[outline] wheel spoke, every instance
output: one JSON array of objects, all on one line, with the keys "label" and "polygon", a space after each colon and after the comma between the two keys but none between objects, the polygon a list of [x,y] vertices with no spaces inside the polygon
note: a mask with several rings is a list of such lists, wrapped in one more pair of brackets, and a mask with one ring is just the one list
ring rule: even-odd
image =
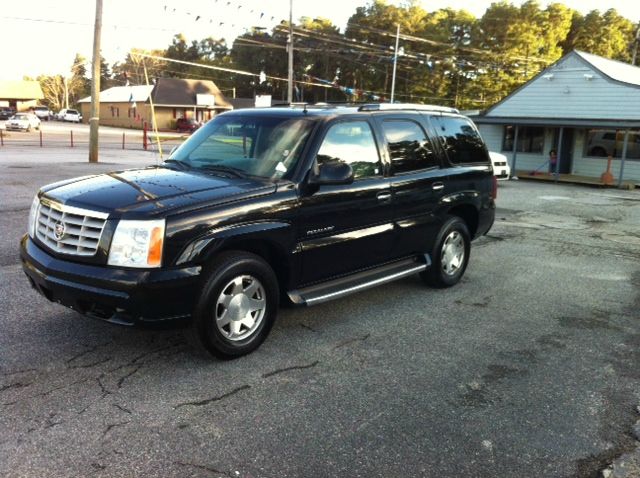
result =
[{"label": "wheel spoke", "polygon": [[229,322],[229,334],[232,336],[237,335],[240,333],[241,323],[240,321],[233,320]]},{"label": "wheel spoke", "polygon": [[248,314],[240,321],[247,329],[251,329],[253,327],[255,323],[255,319],[250,315],[252,314]]},{"label": "wheel spoke", "polygon": [[257,280],[252,280],[251,282],[245,290],[244,288],[244,293],[251,299],[258,289],[259,289],[260,285]]},{"label": "wheel spoke", "polygon": [[233,297],[234,296],[230,295],[223,294],[219,297],[218,301],[218,305],[221,305],[226,309],[224,310],[228,309],[230,303]]},{"label": "wheel spoke", "polygon": [[243,278],[241,277],[236,277],[233,282],[233,286],[232,295],[237,295],[243,293]]},{"label": "wheel spoke", "polygon": [[264,309],[266,303],[264,299],[251,299],[250,302],[250,311],[252,312]]},{"label": "wheel spoke", "polygon": [[228,313],[227,314],[227,310],[225,310],[221,316],[216,319],[218,327],[223,327],[227,325],[231,320]]}]

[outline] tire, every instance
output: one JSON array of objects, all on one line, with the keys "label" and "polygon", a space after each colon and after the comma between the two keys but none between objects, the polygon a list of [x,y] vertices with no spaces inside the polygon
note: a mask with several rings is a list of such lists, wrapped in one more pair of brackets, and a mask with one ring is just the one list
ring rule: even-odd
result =
[{"label": "tire", "polygon": [[194,310],[191,326],[187,332],[190,340],[200,351],[221,359],[233,359],[250,353],[260,346],[269,333],[277,316],[279,293],[277,278],[270,266],[260,257],[254,254],[237,251],[229,251],[217,256],[209,272]]},{"label": "tire", "polygon": [[456,216],[449,216],[443,225],[438,236],[432,255],[432,264],[430,268],[420,274],[426,283],[434,287],[441,288],[451,287],[460,281],[467,267],[470,255],[470,244],[471,240],[469,232],[465,222],[460,218]]}]

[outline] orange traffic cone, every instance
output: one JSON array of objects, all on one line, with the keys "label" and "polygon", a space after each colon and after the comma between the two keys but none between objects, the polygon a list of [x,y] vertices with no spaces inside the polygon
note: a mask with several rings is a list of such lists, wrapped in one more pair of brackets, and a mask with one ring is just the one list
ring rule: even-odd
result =
[{"label": "orange traffic cone", "polygon": [[600,177],[601,182],[605,185],[613,185],[614,181],[614,178],[611,172],[612,155],[608,155],[607,169]]}]

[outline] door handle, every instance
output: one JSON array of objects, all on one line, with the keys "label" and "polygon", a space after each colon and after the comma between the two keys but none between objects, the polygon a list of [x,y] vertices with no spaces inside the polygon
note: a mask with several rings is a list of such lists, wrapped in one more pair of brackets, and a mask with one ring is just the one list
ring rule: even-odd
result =
[{"label": "door handle", "polygon": [[432,190],[437,191],[444,189],[444,183],[440,182],[437,182],[432,185]]},{"label": "door handle", "polygon": [[380,192],[382,193],[378,193],[377,196],[376,196],[379,201],[384,202],[389,201],[391,198],[391,193],[387,192]]}]

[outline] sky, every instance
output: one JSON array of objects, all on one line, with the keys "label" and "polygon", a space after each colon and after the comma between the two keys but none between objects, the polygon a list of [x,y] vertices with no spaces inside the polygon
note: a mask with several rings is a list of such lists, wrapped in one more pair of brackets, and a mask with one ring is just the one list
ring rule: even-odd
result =
[{"label": "sky", "polygon": [[[189,41],[208,37],[232,39],[255,26],[271,29],[275,24],[289,16],[289,0],[103,0],[102,54],[109,64],[123,60],[131,48],[154,49],[166,49],[176,33],[183,33]],[[17,1],[3,0],[0,12],[0,29],[3,39],[2,60],[0,64],[0,79],[21,79],[25,76],[35,77],[41,74],[59,74],[68,75],[76,53],[90,59],[92,55],[95,0],[27,0]],[[356,8],[367,4],[369,0],[293,0],[293,12],[294,22],[302,16],[327,18],[343,30]],[[636,0],[608,0],[604,7],[601,0],[560,0],[566,5],[584,13],[596,9],[614,8],[622,15],[635,22],[640,21],[640,3]],[[468,10],[479,18],[490,4],[492,0],[475,0],[471,2],[456,0],[419,0],[425,10],[430,11],[448,7]],[[403,0],[387,0],[393,4],[401,4]],[[518,6],[523,0],[513,0]],[[543,6],[550,2],[541,0]]]}]

